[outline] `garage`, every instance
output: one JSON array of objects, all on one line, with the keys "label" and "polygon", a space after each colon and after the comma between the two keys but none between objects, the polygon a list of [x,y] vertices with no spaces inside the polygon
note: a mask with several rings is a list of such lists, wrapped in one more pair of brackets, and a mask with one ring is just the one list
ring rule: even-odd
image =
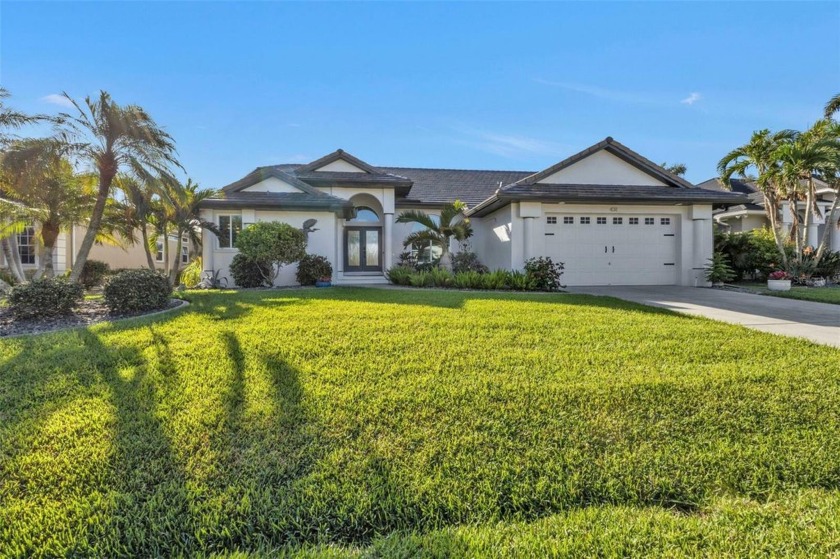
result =
[{"label": "garage", "polygon": [[571,213],[550,213],[545,215],[545,241],[544,254],[565,264],[563,280],[566,285],[670,285],[677,284],[678,259],[677,226],[680,215],[642,214]]}]

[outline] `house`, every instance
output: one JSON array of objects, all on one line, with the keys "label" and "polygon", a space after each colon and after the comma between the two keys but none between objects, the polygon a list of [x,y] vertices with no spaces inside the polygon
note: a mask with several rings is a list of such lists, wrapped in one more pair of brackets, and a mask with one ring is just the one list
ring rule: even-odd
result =
[{"label": "house", "polygon": [[[765,208],[764,197],[754,181],[732,178],[729,191],[745,195],[748,199],[745,203],[718,209],[714,214],[714,220],[717,226],[728,232],[744,232],[771,226]],[[817,203],[820,213],[812,212],[806,244],[813,247],[818,246],[823,236],[826,227],[830,227],[828,246],[832,251],[840,251],[840,212],[836,213],[832,223],[828,223],[832,204],[838,193],[826,183],[815,178]],[[792,223],[789,202],[782,202],[777,220],[788,231]],[[711,190],[725,191],[718,179],[714,178],[699,184],[698,187]],[[799,202],[796,208],[802,223],[805,223],[805,202]]]},{"label": "house", "polygon": [[[129,268],[147,268],[148,264],[144,248],[140,242],[129,243],[117,238],[118,244],[95,243],[90,252],[88,260],[98,260],[107,263],[111,270]],[[56,275],[62,275],[71,268],[80,244],[87,230],[84,226],[76,226],[67,231],[62,231],[57,239],[53,256],[53,267]],[[16,235],[15,239],[24,272],[34,273],[41,263],[43,248],[38,239],[35,224]],[[165,267],[165,261],[167,257],[172,260],[177,249],[177,236],[170,235],[167,250],[164,250],[164,243],[162,238],[157,241],[156,248],[152,253],[156,268],[162,271]],[[190,243],[189,237],[184,237],[180,256],[182,265],[187,264],[196,250]],[[9,267],[0,251],[0,269]]]},{"label": "house", "polygon": [[[308,252],[326,256],[334,266],[334,283],[385,283],[385,271],[396,263],[413,225],[396,223],[395,216],[407,209],[419,209],[433,215],[457,199],[466,202],[474,233],[468,245],[490,269],[521,269],[528,258],[546,255],[565,264],[564,282],[569,285],[705,285],[703,270],[712,254],[712,224],[714,208],[747,202],[742,194],[697,188],[611,138],[606,139],[540,172],[436,169],[373,166],[340,149],[308,164],[284,164],[257,168],[243,178],[222,188],[220,195],[201,205],[202,217],[219,225],[221,236],[204,231],[203,254],[205,268],[217,270],[229,277],[228,268],[235,253],[236,236],[245,226],[260,221],[282,221],[300,228],[305,220],[317,218],[316,231],[309,234]],[[277,285],[294,285],[295,266],[288,266],[278,275]],[[434,256],[426,247],[409,247],[424,259]]]}]

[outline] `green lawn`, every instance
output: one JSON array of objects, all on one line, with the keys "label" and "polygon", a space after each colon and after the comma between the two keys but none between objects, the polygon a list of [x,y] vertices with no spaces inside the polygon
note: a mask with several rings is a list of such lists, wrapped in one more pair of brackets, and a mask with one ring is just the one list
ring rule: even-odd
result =
[{"label": "green lawn", "polygon": [[745,283],[736,285],[744,287],[762,294],[794,299],[836,304],[840,304],[840,286],[835,285],[828,287],[816,288],[800,286],[793,286],[790,291],[783,292],[777,291],[771,291],[766,287],[766,283]]},{"label": "green lawn", "polygon": [[233,293],[188,293],[192,306],[166,315],[56,334],[0,341],[0,556],[137,556],[289,552],[309,556],[618,556],[629,555],[678,556],[831,555],[840,552],[840,350],[605,298],[581,296],[334,288]]}]

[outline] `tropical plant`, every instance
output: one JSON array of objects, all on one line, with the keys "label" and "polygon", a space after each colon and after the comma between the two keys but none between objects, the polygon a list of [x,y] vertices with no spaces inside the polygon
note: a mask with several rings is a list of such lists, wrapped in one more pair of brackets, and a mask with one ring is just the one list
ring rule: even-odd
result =
[{"label": "tropical plant", "polygon": [[161,204],[156,204],[157,196],[163,189],[159,180],[142,180],[130,175],[118,175],[114,181],[114,185],[120,193],[125,209],[125,220],[134,228],[140,231],[141,243],[145,252],[148,269],[156,270],[155,260],[152,252],[156,240],[150,237],[149,231],[153,224],[155,217],[164,213],[156,210]]},{"label": "tropical plant", "polygon": [[402,265],[398,265],[390,268],[386,271],[386,278],[392,283],[396,285],[410,285],[410,279],[414,272],[413,268]]},{"label": "tropical plant", "polygon": [[825,119],[832,119],[835,114],[840,111],[840,92],[831,98],[827,103],[825,107],[824,113]]},{"label": "tropical plant", "polygon": [[106,91],[101,91],[98,98],[86,97],[83,103],[78,103],[64,92],[63,96],[75,107],[75,114],[61,113],[58,138],[71,147],[79,159],[95,168],[98,176],[98,185],[95,202],[89,219],[86,233],[79,247],[70,279],[77,282],[100,227],[115,177],[122,171],[141,180],[152,180],[163,177],[170,178],[170,167],[180,166],[176,158],[174,140],[152,118],[142,107],[135,105],[119,106]]},{"label": "tropical plant", "polygon": [[687,167],[684,163],[670,164],[663,162],[660,166],[669,172],[675,175],[680,176],[684,176],[687,171]]},{"label": "tropical plant", "polygon": [[453,272],[457,273],[469,271],[475,271],[481,273],[485,273],[489,272],[488,267],[481,263],[476,253],[468,251],[462,251],[452,255],[452,262]]},{"label": "tropical plant", "polygon": [[270,264],[270,272],[263,278],[272,286],[280,270],[284,266],[296,262],[305,256],[306,237],[303,231],[285,223],[277,222],[258,222],[244,229],[239,235],[236,241],[236,248],[251,259],[258,262],[264,262]]},{"label": "tropical plant", "polygon": [[548,291],[553,291],[565,287],[561,283],[561,278],[564,268],[564,264],[559,262],[555,263],[550,257],[538,257],[529,259],[525,263],[525,272],[534,289]]},{"label": "tropical plant", "polygon": [[791,277],[786,271],[778,270],[768,274],[768,279],[773,281],[784,280],[790,279]]},{"label": "tropical plant", "polygon": [[187,266],[185,266],[181,272],[179,283],[187,287],[192,288],[196,286],[201,281],[201,277],[203,270],[203,261],[202,256],[199,255],[190,260]]},{"label": "tropical plant", "polygon": [[325,256],[306,254],[298,263],[296,274],[296,278],[299,284],[304,285],[314,285],[318,281],[331,279],[333,271],[332,266],[328,259]]},{"label": "tropical plant", "polygon": [[420,210],[408,210],[399,214],[396,219],[396,223],[416,223],[422,225],[426,229],[410,233],[403,242],[404,247],[432,243],[442,250],[438,266],[452,272],[452,260],[450,250],[450,239],[454,238],[462,242],[472,236],[473,231],[468,218],[463,217],[463,213],[467,207],[462,201],[456,200],[455,202],[444,207],[441,211],[440,217],[437,221],[431,216]]},{"label": "tropical plant", "polygon": [[201,245],[201,231],[206,229],[218,235],[219,231],[216,224],[201,217],[199,207],[202,201],[215,195],[217,191],[208,189],[200,190],[199,185],[188,179],[184,185],[176,180],[172,179],[163,182],[162,214],[159,225],[162,229],[161,233],[164,240],[164,247],[168,247],[170,231],[177,235],[176,248],[175,253],[171,259],[167,258],[166,268],[171,285],[175,285],[180,272],[182,248],[184,237],[194,246]]},{"label": "tropical plant", "polygon": [[271,273],[271,265],[267,263],[263,263],[253,260],[243,253],[237,253],[233,258],[229,268],[234,283],[241,288],[254,288],[267,286],[269,285],[266,279]]},{"label": "tropical plant", "polygon": [[707,261],[709,262],[705,268],[705,278],[713,284],[722,284],[727,282],[731,282],[736,277],[730,265],[727,255],[719,252],[714,252],[712,257]]},{"label": "tropical plant", "polygon": [[43,115],[30,115],[14,109],[8,106],[6,101],[11,95],[7,89],[0,87],[0,144],[4,144],[12,139],[11,132],[25,126],[46,120],[50,119]]}]

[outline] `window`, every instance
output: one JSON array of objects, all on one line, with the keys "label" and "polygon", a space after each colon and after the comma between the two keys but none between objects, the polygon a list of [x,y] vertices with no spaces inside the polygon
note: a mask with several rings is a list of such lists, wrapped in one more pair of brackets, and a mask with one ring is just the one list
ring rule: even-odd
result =
[{"label": "window", "polygon": [[182,245],[181,250],[181,262],[186,265],[189,261],[189,247],[186,245]]},{"label": "window", "polygon": [[574,217],[572,216],[564,216],[563,221],[564,224],[574,224]]},{"label": "window", "polygon": [[549,224],[556,224],[557,222],[557,217],[555,216],[548,216],[546,219],[546,223]]},{"label": "window", "polygon": [[670,218],[661,218],[660,220],[660,224],[663,225],[670,225]]},{"label": "window", "polygon": [[[435,244],[431,241],[414,242],[410,247],[410,254],[413,260],[418,263],[422,263],[426,264],[431,263],[440,258],[442,251],[441,247]],[[412,233],[424,231],[426,227],[418,223],[413,225]],[[431,214],[430,218],[437,224],[439,224],[439,217]]]},{"label": "window", "polygon": [[156,244],[156,261],[159,262],[163,262],[164,260],[164,245],[162,241],[157,241]]},{"label": "window", "polygon": [[17,236],[18,248],[21,264],[36,264],[35,230],[33,226],[28,226]]},{"label": "window", "polygon": [[591,221],[589,216],[584,216],[580,218],[580,224],[590,224]]},{"label": "window", "polygon": [[377,213],[372,209],[368,207],[364,206],[357,206],[356,209],[356,217],[350,220],[356,222],[369,222],[378,223],[380,219]]},{"label": "window", "polygon": [[219,248],[234,248],[238,236],[242,229],[242,217],[238,215],[220,215],[218,218],[218,225],[220,230],[220,234],[218,238],[218,244]]},{"label": "window", "polygon": [[655,221],[654,218],[650,217],[646,217],[645,219],[644,217],[644,224],[647,225],[654,225]]},{"label": "window", "polygon": [[621,225],[623,222],[623,218],[621,217],[613,217],[612,222],[615,225]]},{"label": "window", "polygon": [[605,217],[597,217],[596,219],[596,223],[599,224],[606,224],[607,222],[607,218]]},{"label": "window", "polygon": [[639,218],[635,217],[631,217],[630,219],[629,217],[629,224],[632,225],[638,225],[639,223]]}]

